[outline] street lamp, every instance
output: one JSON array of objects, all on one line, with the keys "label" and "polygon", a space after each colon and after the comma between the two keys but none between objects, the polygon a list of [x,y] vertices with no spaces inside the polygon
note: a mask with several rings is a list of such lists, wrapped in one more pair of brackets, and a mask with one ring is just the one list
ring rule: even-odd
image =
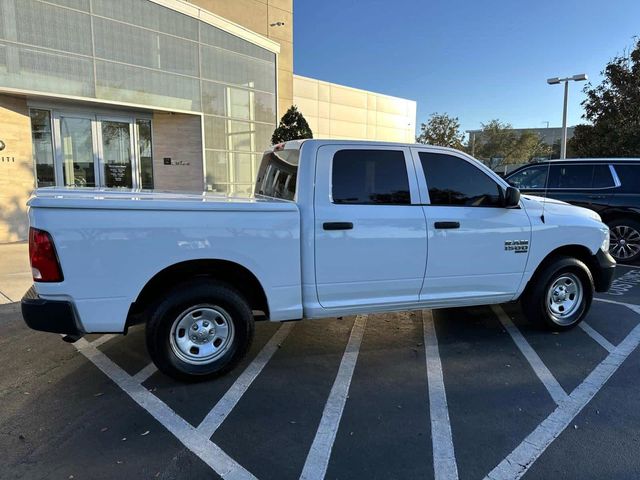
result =
[{"label": "street lamp", "polygon": [[583,73],[584,74],[577,74],[570,77],[562,78],[555,77],[547,79],[547,83],[551,85],[559,84],[564,81],[564,93],[563,116],[561,147],[560,158],[565,160],[566,156],[567,130],[567,113],[568,91],[568,81],[585,81],[588,79],[587,75]]}]

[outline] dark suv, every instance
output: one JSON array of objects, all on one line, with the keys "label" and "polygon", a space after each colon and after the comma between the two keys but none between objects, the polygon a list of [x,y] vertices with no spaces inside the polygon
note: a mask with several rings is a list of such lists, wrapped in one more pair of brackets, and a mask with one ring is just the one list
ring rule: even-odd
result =
[{"label": "dark suv", "polygon": [[[640,159],[574,159],[570,160],[555,160],[522,166],[510,173],[505,179],[524,193],[542,196],[547,196],[596,211],[610,228],[610,253],[620,263],[640,261]],[[549,179],[547,186],[547,175]]]}]

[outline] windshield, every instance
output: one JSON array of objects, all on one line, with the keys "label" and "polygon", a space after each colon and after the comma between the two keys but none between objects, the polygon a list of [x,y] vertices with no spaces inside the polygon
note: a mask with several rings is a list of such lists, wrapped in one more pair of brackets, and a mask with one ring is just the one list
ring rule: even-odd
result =
[{"label": "windshield", "polygon": [[296,191],[297,176],[299,156],[300,150],[295,149],[278,151],[266,152],[262,159],[257,178],[255,193],[261,195],[288,200],[294,200]]}]

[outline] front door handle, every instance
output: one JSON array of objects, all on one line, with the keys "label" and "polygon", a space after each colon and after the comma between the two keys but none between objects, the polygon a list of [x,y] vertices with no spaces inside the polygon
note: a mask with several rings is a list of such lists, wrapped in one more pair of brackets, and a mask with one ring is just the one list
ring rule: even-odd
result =
[{"label": "front door handle", "polygon": [[588,198],[593,199],[603,199],[607,197],[604,195],[589,195]]},{"label": "front door handle", "polygon": [[460,224],[459,222],[451,221],[441,221],[439,222],[435,222],[434,225],[435,229],[456,229],[460,228]]},{"label": "front door handle", "polygon": [[326,230],[349,230],[353,229],[353,223],[351,222],[327,222],[323,223],[323,229]]}]

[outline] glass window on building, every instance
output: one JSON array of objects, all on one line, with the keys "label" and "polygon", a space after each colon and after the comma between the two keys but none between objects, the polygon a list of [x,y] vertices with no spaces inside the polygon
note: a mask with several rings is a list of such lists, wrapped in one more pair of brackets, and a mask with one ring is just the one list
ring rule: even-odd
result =
[{"label": "glass window on building", "polygon": [[153,189],[152,120],[136,114],[117,112],[107,116],[89,111],[83,112],[78,109],[70,112],[35,108],[30,110],[32,133],[33,153],[38,187],[56,186],[63,187],[92,187]]},{"label": "glass window on building", "polygon": [[141,187],[144,189],[154,189],[153,174],[152,141],[152,135],[151,120],[145,119],[137,119],[138,133],[139,157],[140,165]]},{"label": "glass window on building", "polygon": [[[276,53],[201,20],[148,0],[0,0],[0,87],[37,92],[51,98],[61,95],[126,104],[151,112],[157,109],[203,114],[207,187],[218,192],[248,191],[255,182],[258,158],[270,145],[270,139],[277,122],[276,114],[277,102]],[[34,153],[39,186],[59,185],[153,188],[150,121],[139,123],[135,113],[129,112],[124,120],[118,111],[103,124],[96,114],[77,115],[75,109],[66,115],[51,107],[49,124],[43,116],[34,130]]]},{"label": "glass window on building", "polygon": [[55,174],[51,124],[51,118],[49,110],[34,110],[30,111],[32,133],[33,155],[36,172],[37,187],[55,186]]}]

